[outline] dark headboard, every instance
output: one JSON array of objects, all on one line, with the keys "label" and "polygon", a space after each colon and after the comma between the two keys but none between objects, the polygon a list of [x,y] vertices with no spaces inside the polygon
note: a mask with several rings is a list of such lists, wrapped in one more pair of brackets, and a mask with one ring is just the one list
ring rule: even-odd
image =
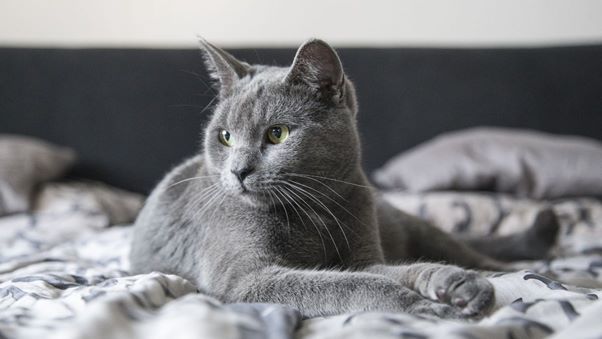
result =
[{"label": "dark headboard", "polygon": [[[147,193],[169,168],[198,149],[200,130],[208,110],[202,111],[214,96],[206,85],[208,81],[198,50],[47,49],[22,49],[0,48],[0,132],[32,135],[75,148],[81,159],[72,176],[101,180],[120,187]],[[551,132],[582,135],[602,139],[602,46],[526,49],[340,49],[346,71],[357,86],[360,103],[360,126],[363,137],[365,166],[370,172],[396,153],[445,131],[480,125],[490,125],[533,128]],[[230,51],[236,56],[253,63],[287,65],[294,56],[294,49],[242,49]]]}]

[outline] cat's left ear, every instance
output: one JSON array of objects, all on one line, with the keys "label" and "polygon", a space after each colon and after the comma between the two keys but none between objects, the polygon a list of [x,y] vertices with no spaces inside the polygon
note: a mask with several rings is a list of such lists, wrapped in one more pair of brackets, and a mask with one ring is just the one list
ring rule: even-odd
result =
[{"label": "cat's left ear", "polygon": [[212,78],[216,79],[219,83],[220,97],[225,97],[229,95],[234,84],[240,79],[249,74],[251,68],[249,64],[238,60],[230,54],[208,42],[204,38],[200,38],[200,46],[205,58],[205,63]]},{"label": "cat's left ear", "polygon": [[298,50],[288,75],[285,80],[290,83],[301,83],[306,85],[313,89],[321,100],[326,100],[336,104],[344,103],[346,86],[343,68],[340,60],[335,50],[322,40],[316,39],[312,39],[301,46]]}]

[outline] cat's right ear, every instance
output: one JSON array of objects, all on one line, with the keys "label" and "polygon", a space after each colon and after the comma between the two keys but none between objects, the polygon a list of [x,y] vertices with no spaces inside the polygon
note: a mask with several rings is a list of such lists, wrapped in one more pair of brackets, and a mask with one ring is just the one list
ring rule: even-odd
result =
[{"label": "cat's right ear", "polygon": [[292,65],[286,79],[287,82],[295,84],[304,84],[313,90],[320,99],[338,104],[344,101],[345,97],[346,83],[342,65],[340,60],[335,50],[322,40],[316,39],[311,39],[301,46],[298,50]]},{"label": "cat's right ear", "polygon": [[218,84],[219,94],[222,98],[227,96],[231,93],[231,89],[238,80],[249,74],[251,68],[249,64],[238,60],[230,54],[208,42],[204,39],[199,37],[200,46],[204,56],[205,64],[212,78],[216,80]]}]

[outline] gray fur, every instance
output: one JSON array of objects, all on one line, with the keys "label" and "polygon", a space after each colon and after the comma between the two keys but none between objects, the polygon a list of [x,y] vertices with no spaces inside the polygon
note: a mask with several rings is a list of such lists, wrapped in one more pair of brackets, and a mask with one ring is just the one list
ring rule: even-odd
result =
[{"label": "gray fur", "polygon": [[[494,302],[493,286],[475,272],[448,265],[421,262],[396,266],[391,263],[413,262],[419,258],[440,261],[445,260],[469,267],[495,269],[498,263],[473,251],[426,223],[406,215],[381,201],[369,185],[360,165],[360,145],[356,123],[357,105],[353,85],[345,76],[336,52],[323,41],[312,40],[301,46],[290,68],[245,64],[207,42],[202,42],[208,68],[219,82],[220,94],[213,116],[204,133],[203,152],[172,170],[153,191],[136,222],[131,257],[132,271],[136,273],[155,271],[178,274],[196,283],[200,291],[210,294],[225,302],[273,302],[293,305],[307,317],[330,315],[363,310],[406,312],[452,318],[484,315]],[[292,129],[286,142],[276,145],[266,142],[266,129],[273,124],[286,124]],[[223,128],[230,132],[234,141],[232,148],[218,142],[218,131]],[[242,169],[252,170],[242,183],[233,173]]]}]

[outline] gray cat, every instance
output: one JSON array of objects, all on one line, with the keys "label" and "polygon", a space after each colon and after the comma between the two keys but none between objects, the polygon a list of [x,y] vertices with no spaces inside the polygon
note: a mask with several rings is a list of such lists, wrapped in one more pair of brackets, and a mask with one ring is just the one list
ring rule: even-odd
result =
[{"label": "gray cat", "polygon": [[370,186],[360,165],[360,144],[357,131],[357,105],[354,87],[346,77],[336,52],[322,40],[311,40],[300,47],[290,68],[246,64],[205,41],[201,43],[207,66],[219,87],[219,100],[204,134],[203,152],[173,169],[154,190],[136,221],[131,254],[131,269],[136,273],[159,271],[180,275],[195,283],[201,291],[227,302],[264,302],[290,304],[307,317],[323,316],[363,310],[405,312],[451,318],[483,316],[494,304],[494,292],[491,284],[477,272],[450,265],[419,262],[415,260],[446,261],[466,267],[494,270],[504,269],[503,264],[479,253],[425,222],[405,214],[382,201]]}]

